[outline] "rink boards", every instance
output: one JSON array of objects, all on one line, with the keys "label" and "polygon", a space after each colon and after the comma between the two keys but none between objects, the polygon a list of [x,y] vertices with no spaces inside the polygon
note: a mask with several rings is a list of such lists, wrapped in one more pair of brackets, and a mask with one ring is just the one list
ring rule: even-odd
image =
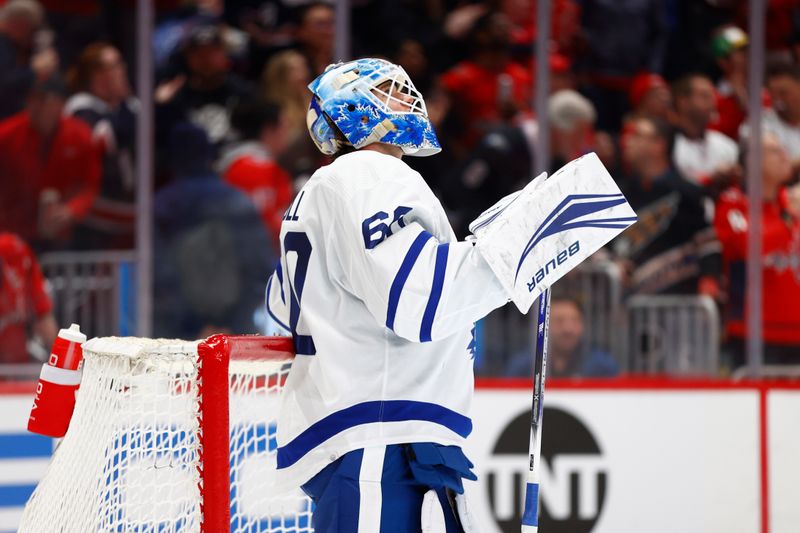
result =
[{"label": "rink boards", "polygon": [[[796,533],[800,519],[800,491],[796,484],[800,469],[800,386],[737,384],[703,381],[628,380],[618,381],[549,381],[545,401],[543,452],[546,461],[542,481],[542,533],[612,533],[665,532]],[[480,480],[467,485],[473,510],[485,533],[519,532],[527,451],[531,385],[524,381],[479,380],[473,411],[474,430],[467,448]],[[32,386],[0,387],[0,533],[14,532],[23,504],[45,470],[53,440],[26,434],[25,426],[30,406]]]},{"label": "rink boards", "polygon": [[[540,529],[544,533],[675,533],[710,533],[796,533],[800,525],[800,453],[800,387],[732,384],[698,381],[626,380],[622,381],[567,381],[548,383],[544,404],[542,507]],[[521,514],[531,398],[528,382],[486,381],[480,383],[474,411],[475,430],[468,444],[469,455],[478,466],[479,481],[470,485],[471,499],[486,533],[517,532]]]}]

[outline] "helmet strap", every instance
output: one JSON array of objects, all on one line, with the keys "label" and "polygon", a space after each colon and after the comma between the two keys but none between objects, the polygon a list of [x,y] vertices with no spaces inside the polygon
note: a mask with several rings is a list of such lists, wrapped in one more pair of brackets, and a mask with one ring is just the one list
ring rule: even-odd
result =
[{"label": "helmet strap", "polygon": [[365,145],[380,141],[384,136],[395,129],[397,128],[388,117],[374,127],[370,135],[365,138],[363,144],[361,145]]}]

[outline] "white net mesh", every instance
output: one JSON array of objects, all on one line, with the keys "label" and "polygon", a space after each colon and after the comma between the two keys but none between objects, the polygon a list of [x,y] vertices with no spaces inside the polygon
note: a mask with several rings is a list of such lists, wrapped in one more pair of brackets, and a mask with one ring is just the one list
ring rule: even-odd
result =
[{"label": "white net mesh", "polygon": [[279,494],[269,489],[270,481],[276,467],[276,422],[279,405],[277,392],[288,372],[289,364],[273,365],[274,370],[267,378],[263,374],[246,372],[254,363],[232,363],[230,375],[230,440],[231,456],[234,466],[231,471],[231,531],[252,533],[269,531],[291,533],[311,532],[311,509],[310,502],[299,489],[293,494]]},{"label": "white net mesh", "polygon": [[[199,400],[197,343],[143,339],[106,339],[94,339],[84,347],[85,367],[74,414],[67,434],[57,448],[47,473],[26,506],[19,533],[87,533],[91,532],[180,533],[201,532],[201,509],[199,431]],[[267,532],[310,533],[310,503],[299,490],[294,494],[275,494],[270,489],[270,479],[275,468],[275,432],[279,393],[290,364],[251,360],[231,363],[229,374],[230,427],[231,531],[246,533]]]}]

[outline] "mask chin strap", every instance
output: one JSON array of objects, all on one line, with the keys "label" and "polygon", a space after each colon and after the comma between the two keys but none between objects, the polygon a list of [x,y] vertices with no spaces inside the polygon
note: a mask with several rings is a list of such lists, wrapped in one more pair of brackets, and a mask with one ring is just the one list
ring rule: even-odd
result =
[{"label": "mask chin strap", "polygon": [[330,141],[334,149],[333,153],[332,155],[336,154],[343,147],[348,146],[352,147],[353,145],[348,141],[346,137],[341,131],[335,123],[327,114],[323,112],[322,116],[331,129],[332,132],[334,132],[334,138]]},{"label": "mask chin strap", "polygon": [[374,127],[372,132],[359,143],[361,147],[365,146],[374,142],[378,142],[387,134],[397,128],[388,117]]}]

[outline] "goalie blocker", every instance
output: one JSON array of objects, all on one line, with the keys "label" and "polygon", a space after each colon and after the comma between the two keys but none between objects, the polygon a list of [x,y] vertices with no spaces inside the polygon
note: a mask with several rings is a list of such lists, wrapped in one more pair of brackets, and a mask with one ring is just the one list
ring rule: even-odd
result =
[{"label": "goalie blocker", "polygon": [[542,292],[636,221],[636,215],[595,153],[590,153],[571,162],[549,177],[544,173],[533,180],[523,189],[504,198],[477,218],[470,226],[477,248],[492,270],[511,299],[522,313],[527,313],[533,303]]}]

